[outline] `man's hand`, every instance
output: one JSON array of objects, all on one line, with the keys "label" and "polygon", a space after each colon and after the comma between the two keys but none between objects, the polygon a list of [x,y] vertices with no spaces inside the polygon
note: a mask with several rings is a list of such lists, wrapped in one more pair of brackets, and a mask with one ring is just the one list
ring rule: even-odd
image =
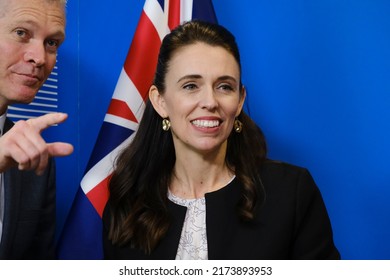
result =
[{"label": "man's hand", "polygon": [[13,166],[17,166],[21,170],[34,170],[38,175],[42,174],[46,167],[47,166],[49,157],[62,156],[70,155],[73,151],[73,147],[71,144],[60,142],[50,143],[46,143],[40,134],[43,130],[53,125],[61,123],[66,120],[68,114],[60,113],[51,113],[43,116],[25,121],[19,121],[6,133],[0,138],[0,172],[3,172]]}]

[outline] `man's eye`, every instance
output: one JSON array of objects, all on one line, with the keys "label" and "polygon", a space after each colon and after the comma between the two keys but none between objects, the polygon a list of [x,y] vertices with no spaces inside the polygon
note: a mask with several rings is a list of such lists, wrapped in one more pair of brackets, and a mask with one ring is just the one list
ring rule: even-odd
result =
[{"label": "man's eye", "polygon": [[21,29],[18,29],[14,32],[20,37],[25,37],[26,35],[26,31]]},{"label": "man's eye", "polygon": [[59,47],[60,43],[58,40],[47,40],[46,43],[46,47],[48,51],[52,53],[56,53]]},{"label": "man's eye", "polygon": [[48,40],[47,43],[48,46],[51,47],[58,47],[59,46],[59,42],[56,40]]}]

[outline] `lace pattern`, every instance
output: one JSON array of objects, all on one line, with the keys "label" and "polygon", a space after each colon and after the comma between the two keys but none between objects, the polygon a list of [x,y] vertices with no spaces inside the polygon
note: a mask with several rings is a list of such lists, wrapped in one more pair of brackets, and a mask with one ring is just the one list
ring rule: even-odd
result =
[{"label": "lace pattern", "polygon": [[183,199],[173,195],[171,192],[168,192],[168,198],[173,202],[179,205],[187,207],[187,210],[176,257],[177,260],[207,260],[208,258],[207,240],[206,229],[206,203],[205,198],[193,199]]}]

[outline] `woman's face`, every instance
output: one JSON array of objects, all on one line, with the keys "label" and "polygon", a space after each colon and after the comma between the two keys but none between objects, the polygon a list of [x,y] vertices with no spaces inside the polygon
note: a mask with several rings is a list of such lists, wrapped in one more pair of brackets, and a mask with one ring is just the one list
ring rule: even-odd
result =
[{"label": "woman's face", "polygon": [[212,46],[202,43],[198,43],[178,49],[171,59],[165,81],[167,90],[161,95],[155,87],[151,87],[150,96],[154,107],[161,116],[170,120],[176,153],[184,152],[190,150],[199,153],[204,154],[226,148],[226,141],[232,130],[235,118],[241,111],[245,97],[245,91],[240,92],[240,74],[239,65],[231,54],[221,47]]}]

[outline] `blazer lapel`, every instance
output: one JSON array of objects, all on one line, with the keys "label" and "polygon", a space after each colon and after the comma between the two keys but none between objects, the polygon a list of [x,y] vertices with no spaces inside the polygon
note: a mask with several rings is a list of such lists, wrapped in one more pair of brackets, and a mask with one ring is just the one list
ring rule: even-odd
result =
[{"label": "blazer lapel", "polygon": [[217,259],[224,259],[229,253],[231,249],[231,241],[233,240],[237,230],[237,204],[240,197],[240,186],[235,178],[231,183],[218,191],[206,194],[206,223],[208,247],[208,257],[210,260]]},{"label": "blazer lapel", "polygon": [[18,213],[20,201],[20,177],[16,175],[15,169],[13,168],[4,173],[4,209],[3,229],[3,233],[1,242],[0,247],[0,258],[6,258],[9,254],[13,244],[18,217]]},{"label": "blazer lapel", "polygon": [[175,259],[181,235],[181,232],[185,217],[187,208],[176,204],[168,200],[168,207],[170,211],[171,215],[171,224],[166,235],[162,240],[150,257],[152,259],[171,259],[171,260]]},{"label": "blazer lapel", "polygon": [[[3,226],[3,230],[2,237],[0,245],[0,259],[6,258],[11,252],[14,241],[15,232],[18,218],[18,213],[20,201],[20,177],[17,173],[17,169],[12,168],[3,173],[4,179],[4,209]],[[13,121],[6,119],[4,126],[4,133],[11,129],[13,125]]]}]

